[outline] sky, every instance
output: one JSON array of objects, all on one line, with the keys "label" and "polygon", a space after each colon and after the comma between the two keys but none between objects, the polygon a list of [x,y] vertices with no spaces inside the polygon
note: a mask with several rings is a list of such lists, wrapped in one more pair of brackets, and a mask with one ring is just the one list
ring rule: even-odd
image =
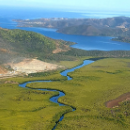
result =
[{"label": "sky", "polygon": [[105,10],[116,11],[130,11],[130,0],[0,0],[0,6],[9,6],[14,7],[12,6],[23,7],[33,7],[53,9],[67,9],[72,11],[75,10],[97,10],[101,11]]}]

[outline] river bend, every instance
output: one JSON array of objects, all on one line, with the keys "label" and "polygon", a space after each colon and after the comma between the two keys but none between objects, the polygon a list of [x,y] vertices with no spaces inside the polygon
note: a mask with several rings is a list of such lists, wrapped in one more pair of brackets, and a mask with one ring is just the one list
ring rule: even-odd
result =
[{"label": "river bend", "polygon": [[[67,78],[67,80],[71,80],[73,79],[69,76],[68,75],[69,72],[73,72],[73,71],[89,64],[93,63],[95,61],[89,60],[84,60],[82,64],[70,69],[65,70],[60,73],[62,76],[66,76]],[[59,95],[54,96],[50,98],[50,102],[51,101],[58,104],[60,106],[68,106],[64,104],[58,102],[58,99],[63,96],[65,96],[65,93],[61,91],[57,90],[45,89],[36,89],[34,90],[48,91],[54,91],[59,93]],[[42,81],[30,81],[20,84],[19,83],[19,87],[21,87],[26,88],[26,87],[28,83],[43,82],[53,82],[55,81],[48,80],[44,80]],[[65,114],[63,114],[60,118],[56,123],[56,124],[53,128],[52,130],[55,130],[58,123],[63,120]],[[72,111],[75,111],[76,109],[70,106],[72,109]],[[31,89],[30,87],[29,89]]]}]

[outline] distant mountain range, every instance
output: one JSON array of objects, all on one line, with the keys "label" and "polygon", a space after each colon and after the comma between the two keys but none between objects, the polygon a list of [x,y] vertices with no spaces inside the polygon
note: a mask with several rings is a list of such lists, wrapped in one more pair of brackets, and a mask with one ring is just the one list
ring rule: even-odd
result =
[{"label": "distant mountain range", "polygon": [[18,22],[18,26],[23,27],[39,27],[50,28],[54,28],[58,29],[57,31],[61,33],[70,34],[80,35],[95,36],[105,36],[120,37],[113,40],[115,40],[124,41],[125,38],[125,42],[130,42],[129,40],[130,32],[130,18],[128,17],[112,17],[114,18],[96,19],[76,19],[58,18],[54,18],[46,19],[46,18],[30,20],[16,20],[14,21]]}]

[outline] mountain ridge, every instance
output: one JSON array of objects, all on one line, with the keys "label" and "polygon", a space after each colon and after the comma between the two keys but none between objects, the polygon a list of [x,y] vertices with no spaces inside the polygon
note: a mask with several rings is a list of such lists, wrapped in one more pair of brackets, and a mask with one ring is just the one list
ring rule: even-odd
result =
[{"label": "mountain ridge", "polygon": [[[130,42],[129,40],[130,30],[130,18],[128,17],[120,16],[122,17],[116,17],[100,19],[79,19],[58,18],[45,18],[29,20],[13,20],[17,22],[19,27],[40,27],[49,28],[53,28],[57,29],[57,32],[67,34],[81,35],[92,36],[107,36],[118,37],[120,38],[115,38],[112,40],[122,41],[123,43],[125,38],[125,42]],[[119,37],[123,37],[122,39]]]}]

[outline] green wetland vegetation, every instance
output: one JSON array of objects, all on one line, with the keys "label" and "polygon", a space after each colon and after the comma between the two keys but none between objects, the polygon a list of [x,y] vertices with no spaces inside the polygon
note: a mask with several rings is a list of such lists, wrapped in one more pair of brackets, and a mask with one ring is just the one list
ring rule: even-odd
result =
[{"label": "green wetland vegetation", "polygon": [[[80,64],[84,61],[83,60],[92,58],[95,62],[82,68],[68,74],[73,79],[68,82],[66,77],[60,75],[60,71],[64,68],[54,71],[46,72],[41,72],[21,77],[2,79],[0,81],[0,130],[52,130],[52,129],[63,114],[65,114],[63,121],[58,123],[56,130],[94,130],[92,129],[101,130],[119,130],[130,129],[130,107],[129,100],[120,103],[120,107],[110,108],[106,108],[106,103],[111,100],[115,99],[121,95],[130,92],[129,86],[130,82],[129,77],[130,79],[130,51],[86,51],[78,49],[70,48],[69,45],[74,44],[74,43],[64,41],[60,40],[55,40],[33,32],[18,30],[14,30],[0,29],[0,64],[11,62],[13,61],[17,62],[21,61],[25,58],[37,58],[40,60],[47,61],[61,65],[65,68],[71,68]],[[48,99],[51,97],[58,94],[57,92],[43,91],[36,90],[35,88],[43,88],[56,89],[62,91],[66,94],[65,96],[60,98],[59,102],[66,104],[68,106],[60,106],[57,104],[53,103]],[[32,83],[28,84],[28,88],[22,88],[18,87],[18,83],[23,83],[29,81],[33,81],[36,80],[51,80],[54,82],[40,83]],[[63,49],[63,51],[55,54],[53,52],[56,48]],[[76,108],[76,111],[72,112],[72,108],[70,106]],[[68,46],[67,48],[64,47]]]},{"label": "green wetland vegetation", "polygon": [[[115,99],[121,95],[130,92],[130,86],[129,88],[130,80],[130,58],[108,58],[104,59],[98,60],[91,64],[78,69],[68,75],[74,78],[67,82],[66,78],[61,76],[58,71],[54,72],[38,77],[34,76],[26,77],[22,77],[12,78],[1,80],[0,89],[0,129],[3,130],[18,130],[51,130],[54,126],[56,121],[58,121],[60,117],[63,113],[67,113],[64,117],[63,121],[58,123],[56,130],[94,130],[92,129],[101,130],[130,130],[130,107],[129,100],[120,103],[119,107],[111,108],[106,108],[106,102]],[[59,101],[60,102],[70,106],[60,106],[56,104],[49,101],[50,97],[57,94],[56,92],[40,91],[34,89],[22,88],[18,87],[18,84],[14,83],[21,83],[30,80],[55,80],[54,82],[38,83],[32,83],[28,84],[28,88],[44,88],[55,89],[63,91],[66,95],[60,98]],[[71,106],[76,107],[76,111],[72,112]]]}]

